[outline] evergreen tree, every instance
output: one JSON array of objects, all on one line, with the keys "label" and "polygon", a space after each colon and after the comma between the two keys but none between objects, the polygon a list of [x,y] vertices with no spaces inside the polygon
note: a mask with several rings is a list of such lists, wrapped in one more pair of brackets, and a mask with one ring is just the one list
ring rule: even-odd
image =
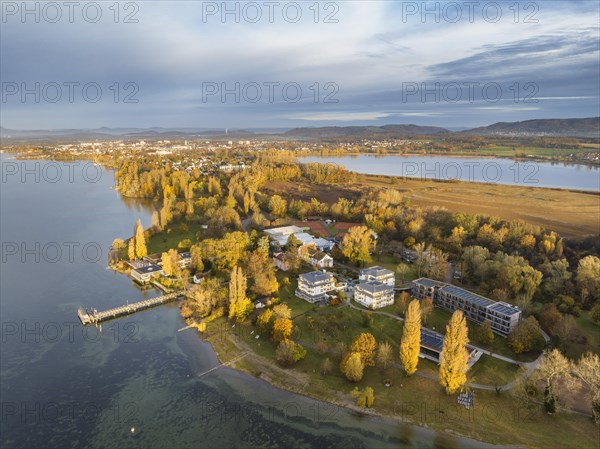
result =
[{"label": "evergreen tree", "polygon": [[403,328],[403,332],[400,345],[400,359],[405,371],[409,376],[415,373],[417,367],[420,349],[421,323],[421,309],[419,300],[414,299],[410,302],[407,310]]},{"label": "evergreen tree", "polygon": [[465,346],[468,342],[468,330],[466,320],[461,310],[457,310],[453,314],[450,321],[446,327],[446,334],[444,340],[441,356],[439,375],[441,385],[445,387],[447,393],[451,394],[457,391],[460,387],[466,383],[467,378],[466,374],[468,369],[468,353]]}]

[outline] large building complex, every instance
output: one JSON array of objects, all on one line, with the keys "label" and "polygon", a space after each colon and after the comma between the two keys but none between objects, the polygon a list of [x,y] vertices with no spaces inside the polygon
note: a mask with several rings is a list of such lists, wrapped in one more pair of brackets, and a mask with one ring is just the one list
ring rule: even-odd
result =
[{"label": "large building complex", "polygon": [[322,301],[328,298],[327,292],[335,290],[335,278],[331,273],[323,271],[315,271],[313,272],[300,274],[298,278],[298,287],[295,292],[296,296],[305,300],[311,303]]},{"label": "large building complex", "polygon": [[413,281],[412,295],[418,299],[430,298],[436,306],[449,311],[462,310],[467,319],[479,323],[488,321],[493,332],[506,337],[520,320],[522,315],[521,309],[505,302],[497,302],[459,287],[425,278],[421,278]]}]

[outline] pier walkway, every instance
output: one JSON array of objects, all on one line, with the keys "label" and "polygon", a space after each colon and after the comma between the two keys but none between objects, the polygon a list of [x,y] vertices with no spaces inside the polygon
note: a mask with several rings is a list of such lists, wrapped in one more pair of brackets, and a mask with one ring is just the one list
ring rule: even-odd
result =
[{"label": "pier walkway", "polygon": [[105,311],[99,312],[95,309],[89,309],[79,308],[77,313],[80,320],[83,325],[96,324],[122,316],[131,314],[169,302],[183,296],[183,292],[173,292],[168,294],[130,304],[125,305],[110,309]]}]

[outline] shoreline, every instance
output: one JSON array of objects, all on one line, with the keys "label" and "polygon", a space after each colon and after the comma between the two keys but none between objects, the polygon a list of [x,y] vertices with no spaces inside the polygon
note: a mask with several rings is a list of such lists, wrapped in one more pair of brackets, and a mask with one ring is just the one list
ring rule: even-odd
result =
[{"label": "shoreline", "polygon": [[[248,376],[257,381],[262,382],[271,387],[312,400],[318,401],[335,406],[361,417],[390,420],[400,425],[407,425],[433,432],[469,440],[474,443],[481,443],[487,445],[491,448],[512,448],[519,449],[527,447],[500,443],[494,443],[461,433],[443,425],[438,428],[425,423],[421,423],[396,415],[357,406],[350,401],[336,400],[331,397],[320,396],[309,389],[299,389],[294,387],[299,384],[293,382],[294,376],[308,376],[303,373],[294,372],[293,368],[282,368],[273,361],[258,354],[244,342],[238,345],[230,339],[231,335],[226,333],[226,337],[221,336],[219,341],[215,342],[210,335],[203,336],[195,335],[200,341],[208,344],[217,360],[220,368],[229,369]],[[227,350],[227,344],[242,352],[249,351],[253,358],[250,362],[246,357],[229,364],[224,358],[224,354]],[[277,374],[282,372],[289,374],[285,379],[290,379],[290,382],[285,382]],[[269,369],[267,373],[260,371],[254,373],[252,369]],[[250,367],[244,366],[244,362],[249,363]],[[219,335],[215,333],[218,339]]]}]

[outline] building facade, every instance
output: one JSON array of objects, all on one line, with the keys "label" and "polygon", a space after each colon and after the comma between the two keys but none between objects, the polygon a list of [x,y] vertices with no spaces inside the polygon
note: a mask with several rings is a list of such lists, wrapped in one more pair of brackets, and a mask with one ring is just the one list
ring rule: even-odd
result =
[{"label": "building facade", "polygon": [[311,303],[327,300],[328,298],[327,292],[335,290],[335,279],[332,274],[324,271],[315,271],[313,272],[300,274],[298,278],[298,286],[295,292],[296,296]]},{"label": "building facade", "polygon": [[333,267],[333,258],[329,255],[319,250],[313,250],[309,249],[308,252],[309,264],[322,268],[328,268]]},{"label": "building facade", "polygon": [[413,281],[411,295],[420,300],[430,297],[435,305],[450,312],[457,310],[462,310],[466,318],[477,323],[488,321],[493,332],[505,337],[515,328],[522,316],[522,311],[516,306],[503,302],[497,302],[459,287],[449,284],[425,278],[421,278]]},{"label": "building facade", "polygon": [[372,281],[376,281],[395,287],[395,276],[394,272],[388,269],[378,266],[371,267],[360,270],[359,275],[359,280],[365,282]]},{"label": "building facade", "polygon": [[377,309],[394,304],[394,291],[393,286],[374,280],[359,283],[354,289],[354,300],[360,304],[371,309]]}]

